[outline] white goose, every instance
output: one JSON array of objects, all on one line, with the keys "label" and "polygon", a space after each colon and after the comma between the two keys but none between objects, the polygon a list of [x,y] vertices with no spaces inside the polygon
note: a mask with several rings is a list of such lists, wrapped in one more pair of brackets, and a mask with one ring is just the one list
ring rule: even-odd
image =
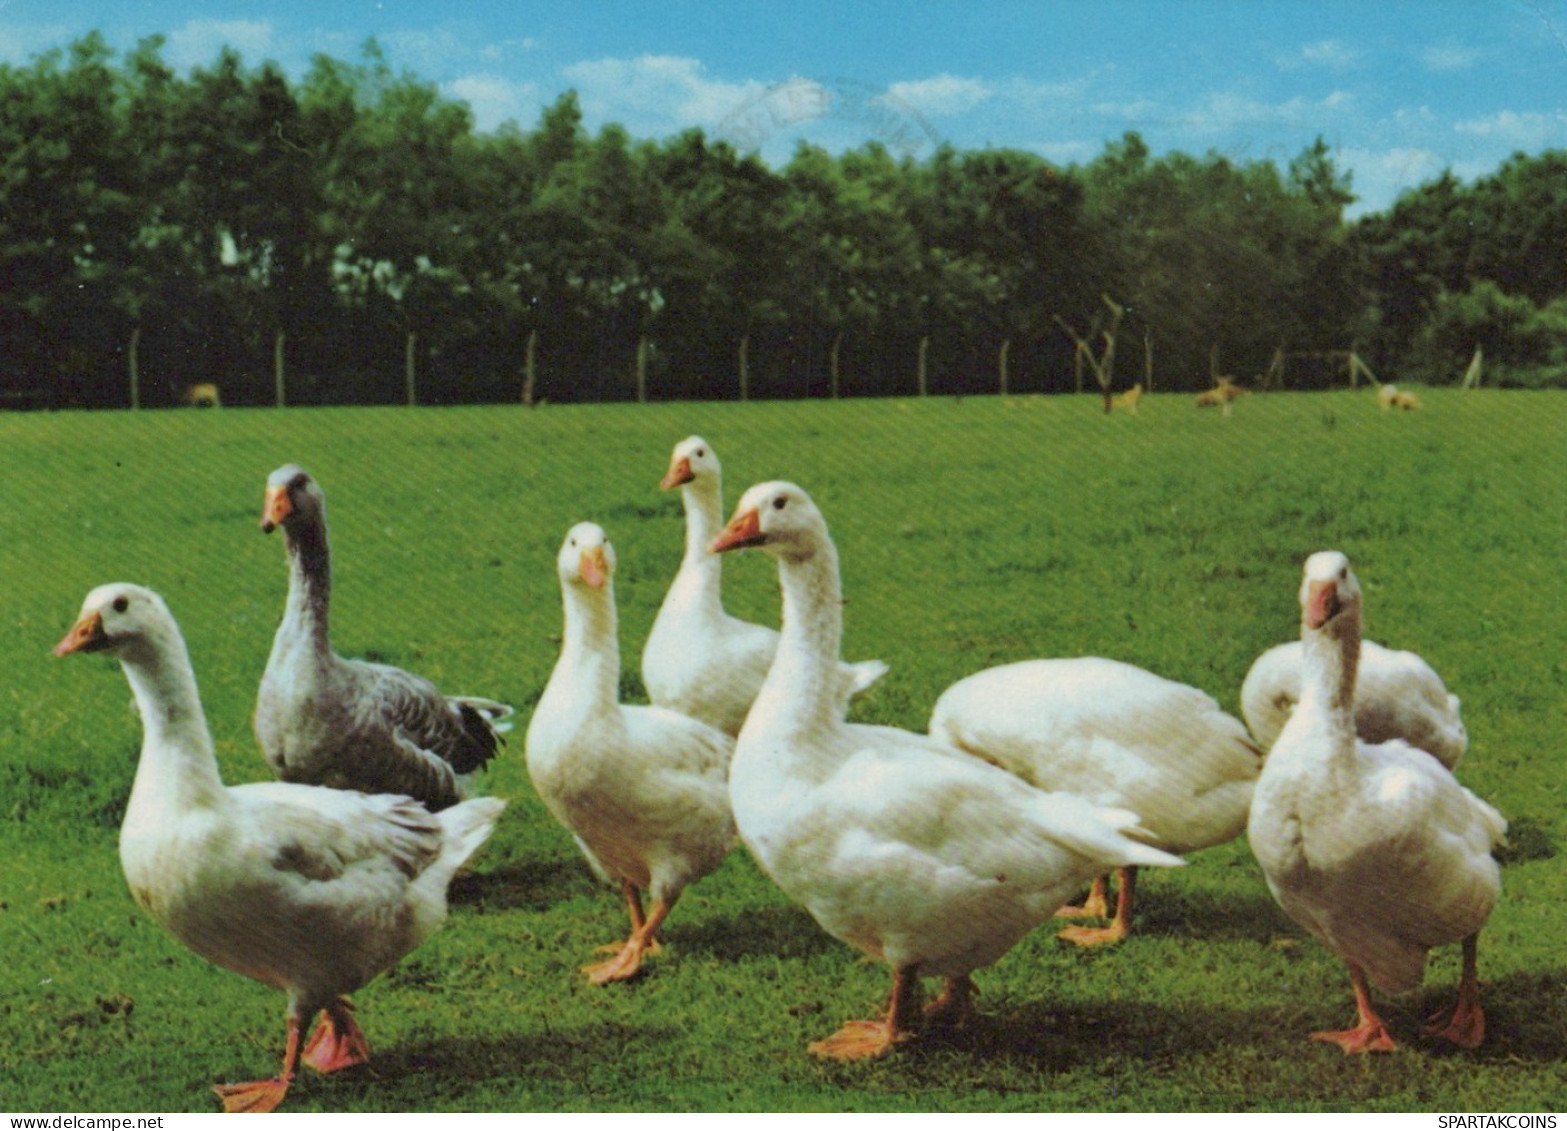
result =
[{"label": "white goose", "polygon": [[1138,817],[1128,811],[1101,808],[1070,795],[1045,792],[931,737],[887,727],[847,724],[836,689],[842,621],[838,557],[822,516],[805,492],[793,484],[772,481],[749,489],[713,549],[761,546],[777,560],[783,595],[783,636],[773,665],[740,735],[731,772],[731,793],[740,834],[768,874],[831,935],[892,966],[892,1000],[884,1020],[854,1022],[810,1048],[814,1054],[843,1060],[880,1055],[914,1034],[921,974],[946,979],[945,991],[928,1012],[933,1021],[961,1024],[972,1015],[972,971],[993,963],[1053,911],[1075,887],[1109,868],[1128,864],[1179,865],[1180,859],[1131,838]]},{"label": "white goose", "polygon": [[1465,963],[1453,1011],[1431,1020],[1426,1030],[1465,1047],[1476,1047],[1485,1036],[1476,966],[1478,934],[1500,896],[1499,867],[1490,852],[1503,842],[1506,824],[1500,813],[1466,789],[1435,759],[1399,740],[1373,745],[1356,738],[1353,708],[1361,635],[1362,593],[1344,554],[1325,550],[1306,559],[1300,593],[1304,666],[1301,697],[1266,761],[1253,798],[1248,838],[1274,895],[1287,914],[1347,962],[1356,999],[1359,1023],[1352,1029],[1312,1034],[1351,1053],[1392,1050],[1394,1043],[1372,1005],[1367,981],[1393,993],[1413,989],[1422,981],[1429,948],[1462,940]]},{"label": "white goose", "polygon": [[[679,713],[656,706],[621,705],[618,700],[619,656],[613,582],[615,554],[600,526],[582,522],[570,530],[557,557],[565,617],[561,655],[532,716],[526,736],[526,760],[531,779],[552,814],[575,836],[595,870],[620,885],[628,903],[632,932],[610,959],[583,969],[595,985],[629,979],[639,972],[644,954],[657,950],[656,933],[685,887],[718,868],[736,839],[726,782],[734,741],[721,731]],[[642,892],[653,902],[644,914]]]},{"label": "white goose", "polygon": [[[1156,846],[1181,855],[1226,842],[1243,833],[1262,756],[1242,725],[1202,691],[1118,661],[1091,657],[1023,661],[981,671],[954,684],[937,700],[929,733],[1023,778],[1039,788],[1074,793],[1097,805],[1131,809]],[[1130,928],[1135,886],[1135,866],[1118,868],[1119,889],[1115,914],[1107,927],[1068,927],[1060,937],[1084,946],[1124,940]],[[1083,908],[1063,908],[1060,914],[1105,916],[1105,878],[1100,876]]]},{"label": "white goose", "polygon": [[330,560],[324,496],[319,486],[303,469],[291,464],[277,469],[268,479],[261,530],[283,529],[290,570],[287,603],[260,686],[255,713],[255,733],[266,760],[281,780],[378,793],[407,794],[438,810],[467,795],[471,775],[493,758],[512,708],[486,699],[444,696],[430,681],[389,665],[340,658],[332,648],[329,631]]},{"label": "white goose", "polygon": [[[711,445],[697,435],[676,444],[661,488],[680,487],[686,520],[684,557],[651,629],[642,657],[642,679],[652,702],[699,719],[736,736],[770,666],[779,640],[777,630],[735,618],[725,611],[721,597],[722,558],[708,551],[708,545],[722,527],[721,466]],[[844,701],[873,685],[888,669],[880,660],[842,665]]]},{"label": "white goose", "polygon": [[[274,782],[226,787],[221,782],[185,643],[163,600],[139,585],[111,584],[91,591],[73,628],[55,649],[56,654],[105,651],[118,657],[135,695],[145,732],[140,759],[119,839],[122,867],[135,902],[185,946],[209,961],[284,991],[288,995],[286,1049],[278,1077],[215,1087],[228,1111],[271,1111],[283,1100],[300,1059],[326,1073],[366,1061],[369,1049],[346,997],[421,944],[446,917],[446,887],[455,872],[487,838],[506,803],[497,799],[475,799],[433,815],[412,799]],[[324,1015],[309,1042],[301,1049],[303,1026],[319,1011]]]},{"label": "white goose", "polygon": [[[1460,700],[1448,692],[1441,678],[1425,660],[1413,652],[1389,649],[1369,640],[1362,643],[1354,700],[1356,731],[1361,739],[1375,744],[1399,738],[1437,758],[1446,768],[1454,770],[1468,747],[1467,734],[1460,713]],[[1301,641],[1292,641],[1272,647],[1252,664],[1241,689],[1241,709],[1253,737],[1265,749],[1272,748],[1299,698],[1305,660]]]}]

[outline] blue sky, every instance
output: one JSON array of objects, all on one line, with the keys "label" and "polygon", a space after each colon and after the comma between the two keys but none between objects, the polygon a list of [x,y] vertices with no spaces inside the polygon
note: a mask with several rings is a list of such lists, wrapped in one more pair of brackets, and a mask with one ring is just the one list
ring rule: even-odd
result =
[{"label": "blue sky", "polygon": [[801,138],[836,151],[874,138],[918,157],[943,140],[959,147],[1003,146],[1027,149],[1062,164],[1088,161],[1126,130],[1138,130],[1154,149],[1286,162],[1320,134],[1353,177],[1359,211],[1385,209],[1399,193],[1450,169],[1467,180],[1491,171],[1512,152],[1567,147],[1567,0],[1360,0],[1276,0],[915,2],[812,0],[746,5],[705,0],[667,0],[660,4],[494,2],[434,5],[398,0],[74,0],[0,0],[0,61],[19,63],[97,28],[118,48],[157,32],[168,37],[165,58],[182,69],[210,61],[226,42],[252,63],[272,59],[297,76],[317,52],[352,60],[372,35],[394,63],[469,103],[482,130],[511,118],[527,128],[564,89],[578,90],[590,130],[617,120],[638,137],[663,137],[696,125],[783,162]]}]

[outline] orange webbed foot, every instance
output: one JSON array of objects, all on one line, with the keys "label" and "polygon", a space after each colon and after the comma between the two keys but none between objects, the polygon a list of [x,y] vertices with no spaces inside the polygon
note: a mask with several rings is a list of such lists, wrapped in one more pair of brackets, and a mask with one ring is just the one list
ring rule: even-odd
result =
[{"label": "orange webbed foot", "polygon": [[978,1016],[971,998],[980,991],[969,978],[949,980],[940,996],[924,1007],[923,1013],[925,1024],[934,1030],[959,1031],[967,1028]]},{"label": "orange webbed foot", "polygon": [[290,1085],[290,1079],[281,1076],[265,1080],[242,1083],[213,1086],[213,1090],[221,1098],[226,1113],[267,1113],[275,1111],[284,1098]]},{"label": "orange webbed foot", "polygon": [[369,1058],[369,1048],[366,1038],[351,1013],[352,1005],[345,999],[341,999],[322,1012],[321,1020],[304,1049],[303,1061],[324,1075],[367,1062]]},{"label": "orange webbed foot", "polygon": [[1057,937],[1081,947],[1090,947],[1115,944],[1125,939],[1129,933],[1124,921],[1116,920],[1103,927],[1094,927],[1074,926],[1065,928],[1059,932]]},{"label": "orange webbed foot", "polygon": [[1482,1045],[1485,1034],[1485,1015],[1478,1005],[1460,1002],[1449,1012],[1439,1013],[1428,1018],[1423,1030],[1426,1035],[1438,1037],[1466,1049],[1473,1049]]},{"label": "orange webbed foot", "polygon": [[1390,1035],[1380,1021],[1363,1024],[1357,1028],[1338,1031],[1322,1031],[1311,1034],[1312,1039],[1336,1044],[1348,1055],[1376,1052],[1392,1052],[1397,1047]]},{"label": "orange webbed foot", "polygon": [[897,1045],[912,1038],[913,1034],[909,1030],[895,1029],[887,1020],[867,1021],[849,1021],[834,1035],[808,1045],[808,1052],[822,1058],[846,1061],[874,1058],[886,1055]]},{"label": "orange webbed foot", "polygon": [[644,954],[656,951],[656,947],[644,945],[634,936],[621,945],[602,948],[614,952],[614,956],[606,961],[582,967],[582,971],[592,984],[602,986],[613,982],[630,980],[640,973]]}]

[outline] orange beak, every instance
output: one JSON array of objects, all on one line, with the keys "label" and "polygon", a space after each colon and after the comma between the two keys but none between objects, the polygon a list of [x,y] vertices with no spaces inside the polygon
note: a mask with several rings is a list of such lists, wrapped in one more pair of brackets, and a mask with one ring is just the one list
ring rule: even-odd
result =
[{"label": "orange beak", "polygon": [[674,461],[660,483],[661,489],[668,490],[680,486],[693,480],[694,476],[691,470],[689,457],[681,457]]},{"label": "orange beak", "polygon": [[609,572],[606,557],[602,547],[596,546],[583,553],[581,561],[581,576],[584,583],[594,589],[602,589],[607,581]]},{"label": "orange beak", "polygon": [[715,553],[736,549],[762,545],[765,541],[765,537],[760,528],[759,512],[754,509],[737,514],[712,542],[709,547],[710,552]]},{"label": "orange beak", "polygon": [[54,656],[64,656],[72,653],[98,651],[108,646],[109,639],[103,628],[101,613],[95,611],[81,618],[53,650]]},{"label": "orange beak", "polygon": [[270,534],[286,518],[295,511],[286,487],[268,487],[265,495],[263,512],[260,524],[261,532]]},{"label": "orange beak", "polygon": [[1336,584],[1332,582],[1313,582],[1309,583],[1307,600],[1303,619],[1306,626],[1312,629],[1319,629],[1341,610]]}]

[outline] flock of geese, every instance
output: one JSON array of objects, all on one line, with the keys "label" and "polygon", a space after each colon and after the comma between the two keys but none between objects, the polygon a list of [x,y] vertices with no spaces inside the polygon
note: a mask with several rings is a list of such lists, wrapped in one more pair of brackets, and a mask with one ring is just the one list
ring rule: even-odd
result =
[{"label": "flock of geese", "polygon": [[[1181,856],[1247,834],[1271,892],[1285,911],[1347,963],[1359,1017],[1351,1029],[1312,1034],[1355,1054],[1394,1047],[1368,987],[1400,992],[1419,985],[1430,948],[1461,941],[1465,960],[1455,1004],[1426,1031],[1467,1048],[1485,1035],[1476,968],[1477,936],[1498,899],[1503,818],[1452,775],[1467,743],[1457,701],[1420,657],[1362,641],[1362,591],[1343,553],[1317,552],[1305,561],[1300,589],[1301,639],[1262,655],[1242,687],[1243,726],[1203,692],[1111,659],[1039,659],[983,670],[945,691],[924,734],[846,721],[850,700],[886,673],[880,661],[843,662],[840,561],[823,514],[800,486],[776,480],[751,487],[723,523],[719,459],[694,436],[676,446],[662,487],[683,492],[686,551],[641,657],[651,705],[620,704],[614,547],[597,524],[572,526],[556,559],[565,617],[560,658],[526,727],[526,767],[549,812],[571,832],[593,871],[624,893],[630,931],[584,972],[597,985],[635,977],[685,887],[711,873],[740,839],[770,878],[830,934],[890,966],[893,992],[885,1015],[848,1024],[809,1049],[838,1060],[878,1056],[932,1028],[962,1026],[973,1016],[974,974],[1059,913],[1108,917],[1108,925],[1064,930],[1079,945],[1116,942],[1130,929],[1136,868],[1180,866]],[[118,658],[133,689],[145,736],[119,843],[123,868],[136,903],[197,955],[287,993],[287,1045],[276,1077],[216,1087],[227,1111],[271,1111],[283,1100],[301,1061],[324,1073],[364,1062],[370,1053],[347,996],[421,944],[445,919],[449,881],[489,836],[506,803],[471,793],[513,712],[494,700],[446,696],[418,675],[336,655],[329,637],[330,564],[324,494],[307,472],[289,464],[268,477],[261,529],[282,531],[289,564],[288,599],[255,704],[255,735],[278,782],[223,785],[183,638],[162,598],[122,582],[94,588],[56,654],[104,651]],[[719,593],[722,554],[756,546],[776,561],[782,593],[781,633],[727,615]],[[940,995],[921,1008],[921,977],[942,979]],[[1106,876],[1119,875],[1116,909],[1106,906]],[[1062,905],[1091,882],[1083,907]]]}]

